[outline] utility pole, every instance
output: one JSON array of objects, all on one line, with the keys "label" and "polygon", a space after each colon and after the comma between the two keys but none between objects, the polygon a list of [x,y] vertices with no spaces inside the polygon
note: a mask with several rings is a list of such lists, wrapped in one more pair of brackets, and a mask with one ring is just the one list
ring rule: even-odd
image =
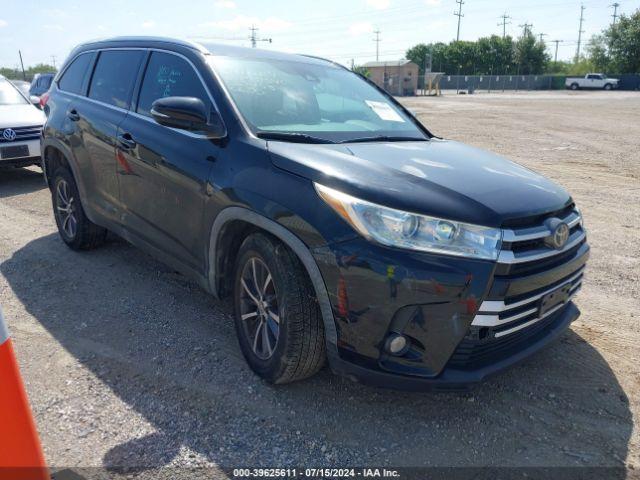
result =
[{"label": "utility pole", "polygon": [[523,37],[525,37],[529,34],[530,30],[530,29],[533,25],[534,24],[529,24],[525,22],[524,24],[519,25],[519,27],[523,28]]},{"label": "utility pole", "polygon": [[53,67],[56,68],[56,57],[55,55],[51,55],[52,63]]},{"label": "utility pole", "polygon": [[609,6],[614,8],[614,12],[612,16],[613,18],[613,25],[615,25],[617,20],[618,15],[617,14],[617,10],[620,5],[620,4],[616,2]]},{"label": "utility pole", "polygon": [[503,28],[503,33],[502,38],[504,39],[506,36],[506,26],[512,23],[507,21],[508,20],[512,18],[506,14],[506,12],[500,17],[502,20],[502,22],[497,24],[498,26],[502,26]]},{"label": "utility pole", "polygon": [[457,12],[454,12],[454,15],[458,17],[457,34],[456,41],[459,41],[460,37],[460,28],[461,18],[465,16],[462,13],[462,6],[465,2],[462,0],[456,0],[456,2],[459,6]]},{"label": "utility pole", "polygon": [[559,43],[563,42],[563,40],[553,40],[552,43],[555,43],[555,48],[554,63],[556,63],[557,62],[558,50]]},{"label": "utility pole", "polygon": [[546,33],[539,33],[539,39],[540,43],[543,43],[544,40],[543,39],[544,36],[548,36],[547,35]]},{"label": "utility pole", "polygon": [[379,46],[381,41],[380,36],[381,31],[378,29],[373,32],[376,36],[374,40],[374,41],[376,44],[376,61],[379,61]]},{"label": "utility pole", "polygon": [[23,80],[27,81],[26,80],[26,74],[24,68],[23,60],[20,49],[19,51],[19,55],[21,67],[23,78]]},{"label": "utility pole", "polygon": [[259,29],[253,25],[249,29],[251,33],[249,39],[251,42],[252,49],[257,47],[257,43],[258,41],[272,43],[272,38],[259,38],[257,37],[257,33]]},{"label": "utility pole", "polygon": [[581,5],[581,10],[579,26],[579,34],[578,38],[576,55],[575,60],[577,62],[579,61],[580,55],[581,41],[582,33],[584,33],[583,26],[584,16],[584,12],[585,8],[584,5]]}]

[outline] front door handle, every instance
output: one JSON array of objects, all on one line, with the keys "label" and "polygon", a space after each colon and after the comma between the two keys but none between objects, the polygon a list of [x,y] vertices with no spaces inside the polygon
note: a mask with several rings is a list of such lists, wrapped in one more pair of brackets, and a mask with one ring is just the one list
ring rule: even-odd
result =
[{"label": "front door handle", "polygon": [[72,121],[78,121],[80,120],[80,116],[77,111],[78,110],[73,109],[68,112],[68,118]]},{"label": "front door handle", "polygon": [[118,146],[124,150],[130,150],[134,149],[137,145],[137,144],[131,135],[131,134],[127,133],[123,133],[123,134],[118,135],[117,139],[118,143]]}]

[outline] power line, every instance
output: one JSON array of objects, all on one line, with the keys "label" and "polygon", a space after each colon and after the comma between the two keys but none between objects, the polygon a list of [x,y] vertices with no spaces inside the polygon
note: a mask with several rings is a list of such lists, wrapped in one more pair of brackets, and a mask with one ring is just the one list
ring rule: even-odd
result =
[{"label": "power line", "polygon": [[523,28],[523,37],[526,37],[530,32],[530,30],[533,25],[525,22],[524,24],[519,25],[519,27]]},{"label": "power line", "polygon": [[381,31],[378,29],[373,32],[376,36],[374,40],[374,41],[376,44],[376,61],[379,61],[379,51],[380,41],[381,43],[380,35]]},{"label": "power line", "polygon": [[459,41],[460,37],[460,29],[461,19],[464,15],[462,13],[462,6],[465,2],[462,0],[456,0],[456,2],[459,6],[458,11],[454,12],[454,16],[458,16],[457,33],[456,41]]},{"label": "power line", "polygon": [[585,8],[584,5],[581,5],[581,9],[579,27],[578,43],[577,44],[576,56],[575,61],[578,62],[580,57],[580,53],[581,41],[582,33],[584,33],[583,27],[584,13]]},{"label": "power line", "polygon": [[613,18],[613,23],[615,26],[618,15],[617,14],[617,10],[620,5],[620,4],[616,2],[609,6],[614,8],[614,12],[612,16]]},{"label": "power line", "polygon": [[257,33],[259,29],[253,25],[249,29],[251,33],[248,39],[252,42],[251,43],[252,48],[256,48],[257,44],[258,41],[272,43],[272,38],[259,38],[257,37]]},{"label": "power line", "polygon": [[506,26],[512,22],[510,22],[506,21],[511,19],[511,17],[506,14],[506,12],[500,17],[503,21],[499,23],[496,25],[504,27],[503,28],[503,36],[502,34],[503,40],[506,36]]},{"label": "power line", "polygon": [[555,48],[554,63],[557,62],[558,51],[559,43],[563,42],[563,40],[552,40],[552,43],[555,43]]}]

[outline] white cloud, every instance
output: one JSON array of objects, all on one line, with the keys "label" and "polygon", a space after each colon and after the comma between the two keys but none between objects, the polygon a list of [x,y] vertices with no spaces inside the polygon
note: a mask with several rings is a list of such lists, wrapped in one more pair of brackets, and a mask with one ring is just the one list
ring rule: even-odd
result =
[{"label": "white cloud", "polygon": [[367,0],[368,5],[375,9],[379,10],[383,10],[387,9],[390,5],[390,0]]},{"label": "white cloud", "polygon": [[234,1],[230,0],[219,0],[214,3],[215,7],[227,9],[232,9],[236,8],[236,5]]},{"label": "white cloud", "polygon": [[351,36],[356,36],[367,34],[373,32],[373,25],[368,22],[357,22],[352,24],[351,24],[348,30]]},{"label": "white cloud", "polygon": [[285,30],[291,27],[291,23],[283,19],[275,17],[268,17],[264,19],[242,15],[239,15],[230,20],[224,20],[204,23],[199,26],[203,27],[212,28],[217,28],[229,31],[241,31],[246,30],[253,26],[261,30],[263,34],[268,34],[273,32]]},{"label": "white cloud", "polygon": [[146,29],[153,28],[156,24],[156,22],[152,20],[146,20],[148,21],[144,21],[141,25],[142,28]]},{"label": "white cloud", "polygon": [[0,19],[0,28],[5,27],[9,24],[4,20]]},{"label": "white cloud", "polygon": [[441,4],[441,0],[425,0],[425,4],[428,6],[438,6]]}]

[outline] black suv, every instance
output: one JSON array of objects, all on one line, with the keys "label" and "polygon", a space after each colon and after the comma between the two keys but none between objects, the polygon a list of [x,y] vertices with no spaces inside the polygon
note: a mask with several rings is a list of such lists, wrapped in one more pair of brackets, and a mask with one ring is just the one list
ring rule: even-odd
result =
[{"label": "black suv", "polygon": [[538,174],[488,152],[436,137],[390,96],[359,75],[325,59],[216,45],[202,45],[169,39],[133,37],[100,41],[77,46],[53,82],[45,109],[48,116],[42,139],[43,159],[60,236],[73,250],[98,247],[109,229],[192,278],[217,297],[233,296],[238,341],[249,365],[260,377],[277,384],[311,376],[327,361],[334,371],[367,383],[400,388],[462,388],[524,358],[560,335],[580,313],[571,300],[580,287],[589,250],[580,213],[566,191]]}]

